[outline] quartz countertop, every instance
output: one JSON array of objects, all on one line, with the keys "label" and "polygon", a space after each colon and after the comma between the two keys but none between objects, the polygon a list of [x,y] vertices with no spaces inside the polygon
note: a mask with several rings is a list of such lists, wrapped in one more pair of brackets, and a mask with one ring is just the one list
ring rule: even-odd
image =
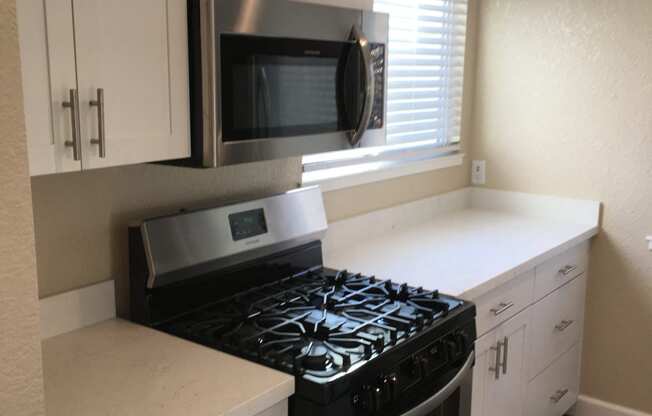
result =
[{"label": "quartz countertop", "polygon": [[43,340],[43,366],[45,385],[46,410],[48,416],[176,416],[181,415],[204,416],[252,416],[287,398],[294,393],[294,377],[242,359],[142,326],[118,319],[113,319],[105,322]]},{"label": "quartz countertop", "polygon": [[565,209],[577,215],[562,216],[539,207],[547,201],[537,201],[538,196],[517,196],[540,208],[534,209],[525,205],[493,204],[486,198],[513,198],[513,194],[493,191],[479,198],[472,198],[461,193],[446,201],[447,196],[424,201],[330,224],[324,248],[324,262],[328,267],[345,269],[430,289],[472,300],[560,253],[591,238],[598,233],[599,203],[591,201],[567,200],[547,200],[550,210]]}]

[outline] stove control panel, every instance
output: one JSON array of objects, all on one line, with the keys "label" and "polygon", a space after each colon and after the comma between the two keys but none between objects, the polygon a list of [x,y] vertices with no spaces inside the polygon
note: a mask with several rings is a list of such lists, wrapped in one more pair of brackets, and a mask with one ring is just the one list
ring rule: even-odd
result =
[{"label": "stove control panel", "polygon": [[423,389],[463,364],[473,347],[473,342],[475,338],[474,327],[466,327],[451,332],[404,358],[398,364],[383,372],[376,379],[362,385],[357,391],[352,394],[352,404],[358,415],[370,415],[383,414],[390,409],[409,396],[413,399]]}]

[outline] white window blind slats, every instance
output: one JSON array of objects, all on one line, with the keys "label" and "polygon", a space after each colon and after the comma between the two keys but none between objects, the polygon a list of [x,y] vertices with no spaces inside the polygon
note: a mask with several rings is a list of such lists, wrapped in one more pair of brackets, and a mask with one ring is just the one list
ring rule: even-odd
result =
[{"label": "white window blind slats", "polygon": [[438,145],[445,146],[459,141],[462,103],[467,4],[467,0],[374,0],[374,10],[390,14],[388,47],[387,136],[388,145],[434,139]]}]

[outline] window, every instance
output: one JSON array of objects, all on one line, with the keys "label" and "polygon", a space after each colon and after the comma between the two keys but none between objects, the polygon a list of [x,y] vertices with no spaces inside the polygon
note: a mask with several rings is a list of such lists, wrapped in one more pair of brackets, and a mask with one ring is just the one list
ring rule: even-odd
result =
[{"label": "window", "polygon": [[435,139],[437,144],[442,145],[459,142],[460,131],[467,7],[466,0],[375,0],[374,10],[390,14],[388,57],[387,143],[393,144]]},{"label": "window", "polygon": [[[387,136],[387,146],[342,151],[304,157],[304,183],[319,183],[329,179],[337,178],[390,168],[411,166],[404,171],[414,174],[414,163],[418,162],[426,168],[440,166],[432,160],[444,155],[453,156],[458,152],[460,139],[467,9],[467,0],[374,0],[374,11],[389,13],[389,36],[387,58],[388,77],[386,126]],[[383,179],[388,175],[384,174],[376,177]],[[460,162],[462,155],[456,155]],[[450,162],[442,165],[450,166]]]}]

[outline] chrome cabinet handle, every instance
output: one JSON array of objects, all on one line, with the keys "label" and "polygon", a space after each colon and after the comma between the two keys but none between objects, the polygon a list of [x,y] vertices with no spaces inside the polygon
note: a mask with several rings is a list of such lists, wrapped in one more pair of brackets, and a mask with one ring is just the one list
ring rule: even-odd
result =
[{"label": "chrome cabinet handle", "polygon": [[104,92],[103,88],[98,88],[96,91],[97,100],[92,100],[89,102],[90,106],[94,106],[97,107],[98,126],[98,139],[92,138],[90,139],[90,143],[95,145],[99,145],[99,158],[106,158],[106,142],[105,129],[104,106]]},{"label": "chrome cabinet handle", "polygon": [[366,81],[365,88],[365,98],[360,118],[355,129],[349,133],[349,141],[352,146],[357,146],[367,129],[372,114],[375,91],[375,82],[374,69],[372,63],[372,59],[368,40],[366,36],[356,24],[351,29],[349,39],[355,41],[361,52]]},{"label": "chrome cabinet handle", "polygon": [[562,390],[557,390],[550,398],[550,400],[554,403],[558,403],[569,391],[568,389],[560,389]]},{"label": "chrome cabinet handle", "polygon": [[509,347],[508,343],[508,339],[509,338],[505,337],[503,343],[503,353],[502,370],[503,374],[507,374],[508,351]]},{"label": "chrome cabinet handle", "polygon": [[558,331],[562,332],[563,331],[573,324],[575,322],[572,320],[562,320],[559,324],[555,325],[555,329]]},{"label": "chrome cabinet handle", "polygon": [[578,268],[577,267],[576,265],[566,265],[561,269],[559,270],[559,274],[562,274],[563,276],[567,276]]},{"label": "chrome cabinet handle", "polygon": [[514,306],[514,302],[510,302],[504,303],[506,302],[503,302],[499,303],[498,307],[490,309],[490,313],[491,312],[496,316],[497,316],[503,313]]},{"label": "chrome cabinet handle", "polygon": [[495,365],[489,368],[490,372],[494,373],[494,377],[497,381],[500,377],[500,372],[501,366],[500,359],[501,355],[501,351],[503,343],[499,341],[494,348],[493,345],[490,349],[491,351],[495,351]]},{"label": "chrome cabinet handle", "polygon": [[73,151],[73,158],[76,162],[80,160],[81,150],[80,124],[79,107],[79,97],[77,89],[69,89],[69,101],[65,101],[62,103],[62,107],[70,109],[72,137],[72,140],[68,140],[63,143],[67,147],[72,147]]}]

